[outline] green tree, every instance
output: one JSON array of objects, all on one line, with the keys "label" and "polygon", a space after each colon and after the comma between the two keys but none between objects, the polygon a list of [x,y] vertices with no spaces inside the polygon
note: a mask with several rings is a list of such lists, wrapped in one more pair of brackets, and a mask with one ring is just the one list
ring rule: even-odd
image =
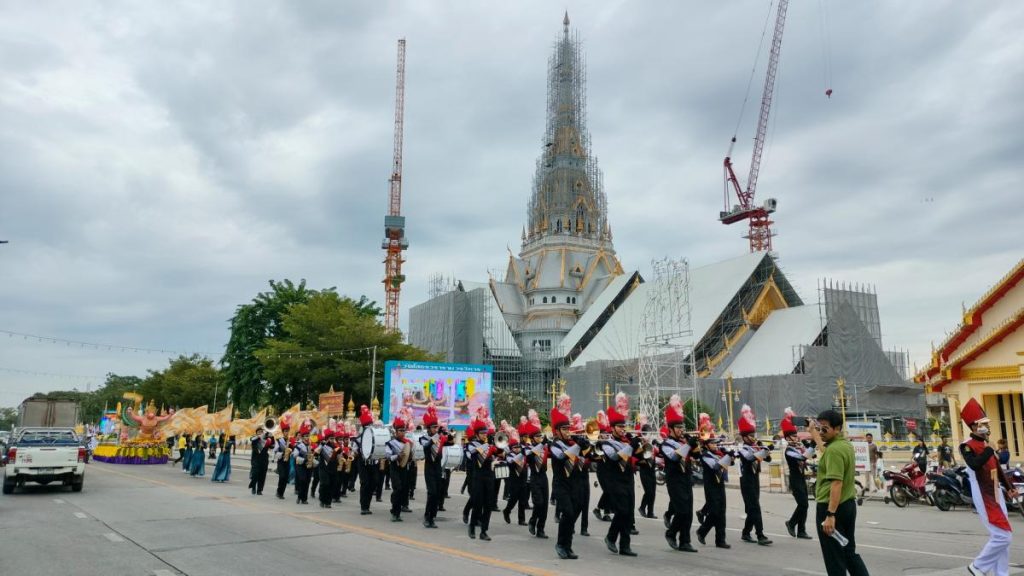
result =
[{"label": "green tree", "polygon": [[169,367],[161,371],[149,371],[149,375],[142,383],[138,390],[147,404],[152,399],[158,406],[173,407],[194,407],[206,405],[213,411],[215,394],[219,395],[216,408],[221,408],[227,404],[224,394],[223,374],[218,370],[211,359],[195,355],[187,356],[183,355],[169,361]]},{"label": "green tree", "polygon": [[550,405],[544,400],[533,400],[519,391],[506,389],[498,389],[493,391],[493,405],[494,419],[497,424],[502,420],[507,420],[513,427],[517,427],[521,416],[527,415],[529,409],[536,410],[543,425],[548,421]]},{"label": "green tree", "polygon": [[6,407],[2,407],[0,410],[0,431],[11,431],[17,423],[18,411],[16,408]]},{"label": "green tree", "polygon": [[240,305],[230,321],[230,335],[225,353],[220,362],[231,400],[243,411],[266,402],[268,391],[265,382],[262,365],[255,355],[256,350],[264,348],[268,339],[281,338],[284,334],[281,319],[290,306],[305,302],[318,292],[306,288],[305,279],[295,285],[289,279],[279,282],[269,280],[271,291],[259,293],[249,304]]},{"label": "green tree", "polygon": [[327,391],[331,387],[360,402],[369,401],[370,390],[372,347],[377,346],[377,394],[380,398],[383,362],[394,359],[421,361],[438,360],[417,347],[402,343],[401,334],[388,332],[378,320],[379,313],[375,303],[340,296],[332,289],[312,294],[306,302],[292,305],[281,319],[281,336],[266,340],[266,346],[255,353],[262,365],[262,372],[267,384],[267,403],[278,409],[284,409],[299,401],[306,405],[317,402],[319,394]]}]

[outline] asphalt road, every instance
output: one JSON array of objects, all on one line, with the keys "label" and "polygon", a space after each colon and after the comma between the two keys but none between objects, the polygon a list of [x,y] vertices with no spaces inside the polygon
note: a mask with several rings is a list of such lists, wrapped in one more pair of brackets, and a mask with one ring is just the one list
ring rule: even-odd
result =
[{"label": "asphalt road", "polygon": [[[281,501],[272,496],[276,475],[271,471],[265,496],[251,496],[246,489],[248,470],[246,460],[237,458],[230,484],[215,484],[206,478],[190,478],[173,466],[121,466],[93,462],[88,466],[84,492],[74,493],[56,486],[30,486],[0,498],[0,574],[43,576],[89,575],[106,576],[354,574],[367,575],[420,574],[470,575],[535,574],[621,575],[625,573],[668,573],[685,575],[824,574],[818,542],[792,540],[782,527],[793,506],[791,495],[765,492],[761,497],[767,531],[776,544],[766,548],[739,541],[743,507],[738,491],[728,491],[730,551],[703,546],[697,555],[674,552],[665,545],[662,521],[638,518],[633,547],[640,557],[631,559],[610,554],[601,541],[608,525],[591,518],[589,539],[577,536],[574,548],[581,558],[574,561],[558,560],[553,550],[556,527],[549,518],[550,541],[533,539],[524,527],[505,524],[499,512],[492,515],[491,543],[468,539],[459,515],[465,498],[458,493],[462,474],[453,475],[451,496],[436,530],[425,530],[420,523],[425,494],[421,478],[412,514],[401,524],[389,522],[387,492],[371,516],[359,516],[357,500],[351,497],[329,510],[294,504],[294,497]],[[920,506],[901,509],[873,500],[859,508],[857,546],[873,575],[919,575],[966,574],[965,567],[987,539],[977,516],[967,509],[944,512]],[[1024,520],[1018,515],[1010,520],[1018,532],[1012,555],[1013,574],[1024,574]],[[669,501],[662,487],[655,508],[662,512]],[[703,504],[703,494],[695,489],[696,506]]]}]

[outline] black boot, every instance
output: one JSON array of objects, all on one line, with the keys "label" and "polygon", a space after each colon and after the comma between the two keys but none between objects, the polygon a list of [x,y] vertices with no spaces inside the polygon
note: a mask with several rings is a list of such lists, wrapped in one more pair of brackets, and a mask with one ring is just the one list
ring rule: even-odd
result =
[{"label": "black boot", "polygon": [[468,534],[469,538],[474,539],[476,538],[475,527],[476,526],[470,525],[468,529]]}]

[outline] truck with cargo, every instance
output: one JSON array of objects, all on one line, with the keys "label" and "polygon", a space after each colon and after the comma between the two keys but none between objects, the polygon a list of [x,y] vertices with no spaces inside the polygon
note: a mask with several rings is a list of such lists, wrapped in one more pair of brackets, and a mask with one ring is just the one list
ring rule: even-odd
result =
[{"label": "truck with cargo", "polygon": [[71,400],[58,400],[42,398],[28,398],[19,405],[18,428],[31,427],[75,427],[79,421],[79,403]]},{"label": "truck with cargo", "polygon": [[4,468],[3,486],[2,490],[4,494],[12,494],[17,486],[32,482],[44,485],[57,481],[77,492],[82,490],[84,482],[86,450],[73,428],[50,428],[29,427],[17,429],[7,449],[7,464]]}]

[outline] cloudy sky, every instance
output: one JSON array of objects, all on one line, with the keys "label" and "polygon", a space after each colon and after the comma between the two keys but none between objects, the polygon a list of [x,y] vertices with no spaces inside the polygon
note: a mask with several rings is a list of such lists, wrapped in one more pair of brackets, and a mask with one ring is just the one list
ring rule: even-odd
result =
[{"label": "cloudy sky", "polygon": [[[408,40],[404,199],[410,242],[401,314],[425,298],[431,273],[484,280],[518,244],[544,125],[546,62],[566,8],[586,44],[589,128],[604,174],[617,250],[625,267],[648,272],[652,258],[671,255],[704,265],[746,252],[741,229],[716,222],[722,203],[721,162],[734,131],[769,8],[768,2],[349,2],[5,2],[0,16],[0,240],[0,330],[78,341],[220,355],[232,311],[276,279],[288,278],[382,301],[382,225],[391,160],[396,38]],[[1021,225],[1024,136],[1024,3],[844,1],[793,2],[786,26],[775,104],[757,193],[778,198],[776,251],[805,300],[814,301],[816,280],[825,277],[877,286],[885,346],[908,349],[918,363],[956,322],[962,302],[971,303],[1023,256]],[[0,332],[0,406],[13,405],[36,390],[97,387],[106,372],[137,374],[166,365],[168,354],[47,343]],[[745,179],[762,77],[758,70],[734,155]]]}]

